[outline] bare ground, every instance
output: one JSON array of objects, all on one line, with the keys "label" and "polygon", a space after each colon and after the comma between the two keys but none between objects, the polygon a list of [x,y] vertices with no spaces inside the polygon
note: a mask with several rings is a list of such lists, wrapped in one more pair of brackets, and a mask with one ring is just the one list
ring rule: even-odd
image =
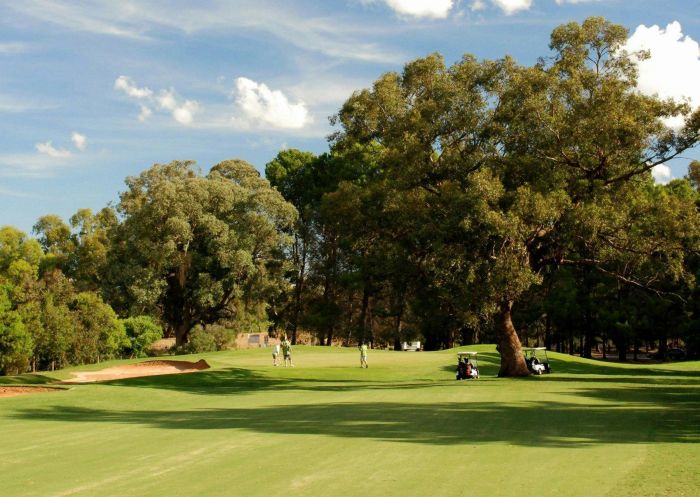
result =
[{"label": "bare ground", "polygon": [[0,398],[7,397],[12,397],[22,395],[41,393],[53,392],[62,391],[62,389],[41,387],[17,386],[0,386]]}]

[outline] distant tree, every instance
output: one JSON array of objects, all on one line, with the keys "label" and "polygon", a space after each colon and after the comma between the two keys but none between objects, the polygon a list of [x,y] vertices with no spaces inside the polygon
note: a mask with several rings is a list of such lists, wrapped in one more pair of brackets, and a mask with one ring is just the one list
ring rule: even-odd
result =
[{"label": "distant tree", "polygon": [[101,360],[117,357],[120,351],[129,347],[130,342],[125,331],[123,323],[119,320],[111,307],[103,302],[101,298],[92,292],[83,292],[76,295],[75,299],[71,306],[75,327],[73,342],[70,350],[71,362],[78,364],[100,362]]},{"label": "distant tree", "polygon": [[316,194],[318,190],[314,183],[313,164],[317,159],[314,154],[294,149],[280,151],[275,158],[266,165],[265,174],[271,185],[277,189],[287,201],[294,205],[299,215],[293,231],[294,242],[291,248],[290,261],[294,269],[291,280],[293,287],[293,293],[288,314],[291,342],[295,345],[297,338],[297,331],[302,308],[302,296],[304,295],[310,255],[313,241],[313,219],[314,207],[318,200]]},{"label": "distant tree", "polygon": [[27,371],[32,353],[33,347],[32,339],[23,322],[20,314],[16,311],[12,310],[12,306],[6,286],[0,285],[0,373],[9,375],[22,373]]},{"label": "distant tree", "polygon": [[279,261],[289,242],[288,234],[296,218],[296,210],[250,165],[242,161],[225,161],[213,167],[208,176],[202,176],[192,162],[175,162],[165,165],[158,164],[137,176],[126,179],[128,190],[121,194],[117,210],[123,220],[111,230],[110,250],[103,290],[108,299],[124,311],[133,314],[150,313],[160,317],[180,346],[188,341],[190,331],[197,324],[211,324],[223,319],[233,320],[251,312],[259,312],[261,304],[278,292],[283,284],[283,276]]},{"label": "distant tree", "polygon": [[37,266],[39,261],[42,256],[42,251],[41,247],[37,241],[28,237],[25,233],[11,226],[2,226],[0,229],[0,274],[6,273],[12,263],[18,260],[22,260],[26,262],[31,266]]}]

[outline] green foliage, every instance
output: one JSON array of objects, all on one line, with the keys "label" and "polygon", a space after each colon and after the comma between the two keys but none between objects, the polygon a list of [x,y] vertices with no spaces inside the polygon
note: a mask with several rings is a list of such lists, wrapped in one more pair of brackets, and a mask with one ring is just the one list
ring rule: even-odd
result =
[{"label": "green foliage", "polygon": [[25,326],[19,313],[15,311],[11,310],[11,304],[6,287],[0,286],[0,373],[5,374],[19,374],[27,371],[33,347],[32,339]]},{"label": "green foliage", "polygon": [[127,318],[121,321],[130,342],[126,352],[135,357],[141,357],[145,356],[147,351],[152,344],[163,337],[163,331],[160,325],[150,316],[136,316]]},{"label": "green foliage", "polygon": [[19,260],[23,260],[32,267],[37,267],[42,254],[41,247],[37,241],[27,237],[25,233],[11,226],[2,226],[0,229],[0,274],[4,274],[12,263]]},{"label": "green foliage", "polygon": [[130,347],[130,341],[126,334],[124,326],[110,306],[104,303],[98,295],[88,292],[82,292],[77,294],[71,306],[75,322],[75,332],[70,351],[71,362],[78,364],[97,362],[101,360],[116,357],[121,350]]},{"label": "green foliage", "polygon": [[230,348],[234,342],[236,337],[236,331],[221,325],[212,324],[206,326],[196,325],[192,331],[190,341],[184,346],[179,349],[182,353],[188,353],[190,354],[225,350]]},{"label": "green foliage", "polygon": [[202,176],[192,162],[175,162],[165,165],[156,165],[138,176],[127,178],[128,191],[122,193],[118,209],[124,220],[113,229],[104,293],[124,312],[133,314],[148,312],[159,316],[176,337],[179,345],[187,342],[190,330],[197,323],[213,323],[221,319],[231,319],[250,308],[254,308],[278,292],[283,282],[278,259],[290,241],[285,234],[296,220],[296,211],[253,167],[242,161],[225,161],[213,167],[208,176]]}]

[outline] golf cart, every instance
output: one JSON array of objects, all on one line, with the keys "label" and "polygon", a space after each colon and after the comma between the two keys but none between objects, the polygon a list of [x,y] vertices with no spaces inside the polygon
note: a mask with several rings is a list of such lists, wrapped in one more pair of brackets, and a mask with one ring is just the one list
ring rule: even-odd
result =
[{"label": "golf cart", "polygon": [[479,374],[477,352],[457,352],[458,361],[456,375],[456,380],[469,379],[479,379]]},{"label": "golf cart", "polygon": [[530,371],[535,374],[540,375],[544,373],[551,373],[550,364],[547,355],[546,347],[524,347],[522,349],[527,366]]}]

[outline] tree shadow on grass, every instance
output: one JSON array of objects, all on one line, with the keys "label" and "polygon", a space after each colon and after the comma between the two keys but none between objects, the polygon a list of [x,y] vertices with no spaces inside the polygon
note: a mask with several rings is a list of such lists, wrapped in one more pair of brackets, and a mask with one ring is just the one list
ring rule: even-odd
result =
[{"label": "tree shadow on grass", "polygon": [[520,402],[514,405],[483,402],[446,402],[430,404],[380,402],[299,404],[252,408],[207,408],[183,410],[113,410],[64,406],[18,410],[8,415],[18,419],[33,421],[80,422],[141,425],[160,429],[213,430],[241,430],[274,435],[307,435],[439,445],[469,445],[489,443],[504,443],[523,446],[552,447],[583,447],[593,444],[622,443],[700,443],[700,400],[696,391],[677,389],[663,392],[662,399],[641,389],[631,387],[612,394],[599,389],[581,390],[581,395],[599,399],[611,400],[610,404],[588,406],[584,404],[559,402]]},{"label": "tree shadow on grass", "polygon": [[0,386],[14,385],[18,386],[25,385],[37,385],[55,383],[57,382],[56,378],[38,374],[23,374],[21,375],[0,377]]},{"label": "tree shadow on grass", "polygon": [[416,379],[412,381],[377,381],[354,379],[339,379],[297,376],[291,377],[279,377],[262,374],[253,370],[241,368],[228,368],[210,371],[204,371],[188,374],[162,375],[113,380],[99,383],[103,385],[162,389],[194,394],[210,395],[241,394],[269,391],[302,391],[339,392],[355,390],[393,390],[438,387],[445,386],[445,382]]}]

